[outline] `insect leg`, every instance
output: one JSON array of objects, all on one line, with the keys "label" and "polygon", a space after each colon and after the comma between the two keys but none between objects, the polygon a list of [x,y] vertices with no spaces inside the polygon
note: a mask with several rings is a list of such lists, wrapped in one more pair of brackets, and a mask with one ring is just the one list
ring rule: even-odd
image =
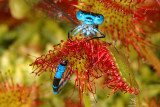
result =
[{"label": "insect leg", "polygon": [[75,36],[78,32],[82,30],[82,28],[80,28],[71,36]]},{"label": "insect leg", "polygon": [[92,29],[97,33],[98,33],[102,35],[101,37],[92,37],[95,38],[105,38],[105,35],[98,30],[96,29]]},{"label": "insect leg", "polygon": [[[68,32],[68,38],[71,42],[70,37],[70,33],[71,33],[76,30],[81,28],[83,26],[79,25],[81,26],[77,26],[77,27],[73,29]],[[76,34],[74,32],[74,34],[72,36]],[[77,31],[77,33],[78,33],[78,32]]]},{"label": "insect leg", "polygon": [[[97,33],[101,34],[102,36],[101,37],[97,37],[97,36],[90,39],[89,40],[100,38],[105,38],[105,35],[98,30],[94,28],[93,30]],[[111,45],[111,43],[105,42],[107,43]]]}]

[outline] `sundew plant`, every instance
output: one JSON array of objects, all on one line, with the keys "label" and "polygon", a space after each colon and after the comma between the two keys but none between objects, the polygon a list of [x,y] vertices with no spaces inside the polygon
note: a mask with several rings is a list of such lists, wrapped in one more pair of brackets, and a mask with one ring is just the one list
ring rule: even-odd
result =
[{"label": "sundew plant", "polygon": [[104,86],[113,89],[108,95],[108,96],[113,93],[118,92],[116,91],[121,90],[121,92],[129,92],[132,94],[138,95],[139,93],[139,88],[135,80],[134,74],[132,72],[129,67],[128,63],[123,55],[114,48],[115,47],[107,46],[110,45],[104,42],[100,43],[100,41],[89,40],[91,41],[86,43],[87,39],[82,39],[80,40],[76,38],[75,42],[72,41],[62,42],[60,46],[54,46],[55,49],[49,51],[49,54],[38,57],[35,62],[30,65],[37,68],[32,72],[34,72],[38,75],[48,70],[48,68],[51,73],[51,75],[57,70],[57,66],[61,61],[61,59],[66,59],[69,61],[68,62],[66,70],[68,72],[72,72],[68,75],[74,74],[76,75],[75,82],[75,86],[78,86],[79,90],[79,96],[81,101],[83,94],[83,93],[89,91],[93,94],[96,94],[96,83],[93,81],[100,78],[104,78]]},{"label": "sundew plant", "polygon": [[12,77],[9,76],[11,76],[10,74],[12,73],[8,72],[0,72],[0,86],[1,84],[0,91],[0,100],[1,98],[0,103],[1,107],[19,107],[17,106],[22,107],[30,107],[35,106],[33,107],[38,107],[38,106],[40,103],[37,98],[38,98],[38,87],[33,84],[29,86],[26,86],[21,83],[16,83],[14,82]]},{"label": "sundew plant", "polygon": [[[160,73],[160,44],[160,0],[19,0],[0,0],[0,72],[0,106],[10,106],[31,107],[35,106],[46,107],[123,107],[127,106],[144,107],[156,107],[160,106],[159,99],[160,101],[160,83],[159,79]],[[76,13],[81,10],[87,16],[89,14],[90,20],[97,15],[102,15],[104,19],[103,22],[97,25],[93,24],[93,30],[90,31],[89,36],[84,33],[81,34],[82,30],[81,27],[72,32],[73,29],[81,25],[89,26],[83,21],[78,19]],[[94,36],[100,37],[105,34],[105,38],[99,38],[93,39]],[[6,73],[2,71],[9,71],[11,73]],[[86,29],[82,31],[87,33]],[[70,36],[68,39],[68,33]],[[9,79],[6,75],[9,75]]]}]

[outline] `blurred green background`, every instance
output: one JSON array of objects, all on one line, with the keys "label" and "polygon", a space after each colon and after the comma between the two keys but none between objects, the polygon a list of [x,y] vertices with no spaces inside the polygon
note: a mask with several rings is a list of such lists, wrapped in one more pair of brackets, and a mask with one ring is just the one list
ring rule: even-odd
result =
[{"label": "blurred green background", "polygon": [[[3,72],[10,70],[15,83],[20,83],[24,84],[28,86],[35,82],[40,88],[39,93],[41,94],[38,99],[43,102],[40,106],[41,107],[79,107],[79,102],[78,89],[74,90],[74,95],[72,96],[74,85],[74,81],[72,81],[73,76],[67,84],[60,93],[59,95],[52,94],[52,81],[50,78],[50,73],[44,73],[40,76],[36,76],[32,72],[33,70],[31,66],[29,66],[35,59],[35,57],[39,57],[43,54],[47,54],[49,50],[53,50],[53,45],[59,44],[61,40],[66,40],[68,32],[69,31],[76,26],[71,23],[61,19],[61,17],[50,17],[38,9],[34,9],[34,3],[31,5],[26,4],[26,1],[22,0],[12,0],[4,2],[0,2],[1,15],[0,20],[0,71]],[[150,100],[155,97],[157,102],[160,102],[160,79],[157,73],[149,64],[144,61],[138,60],[138,56],[133,49],[131,49],[130,60],[131,66],[135,75],[141,91],[140,96],[140,100],[143,107],[147,107],[148,103],[146,99]],[[98,103],[96,103],[92,94],[90,96],[91,106],[96,107],[123,107],[132,106],[133,101],[132,100],[132,96],[134,100],[134,96],[119,92],[114,95],[112,95],[108,98],[106,97],[110,90],[106,88],[104,89],[97,87],[97,93],[95,97]],[[160,44],[160,32],[155,34],[151,34],[152,36],[153,43]],[[160,59],[160,47],[155,52]]]}]

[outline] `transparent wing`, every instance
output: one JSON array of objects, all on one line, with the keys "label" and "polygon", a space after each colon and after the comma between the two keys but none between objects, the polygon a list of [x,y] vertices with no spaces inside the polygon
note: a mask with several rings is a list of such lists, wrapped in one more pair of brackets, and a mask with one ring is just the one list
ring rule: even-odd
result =
[{"label": "transparent wing", "polygon": [[73,3],[69,2],[71,1],[65,0],[25,0],[26,4],[28,4],[31,8],[35,10],[36,9],[37,11],[37,9],[42,11],[46,13],[48,15],[46,16],[55,17],[53,18],[57,17],[57,19],[65,19],[72,22],[73,23],[77,25],[79,25],[78,21],[76,17],[76,7],[73,5],[77,3],[73,1]]}]

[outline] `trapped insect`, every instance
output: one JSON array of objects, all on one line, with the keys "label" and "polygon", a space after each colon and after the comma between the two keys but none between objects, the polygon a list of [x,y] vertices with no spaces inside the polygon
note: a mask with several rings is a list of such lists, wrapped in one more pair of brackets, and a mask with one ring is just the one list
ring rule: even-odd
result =
[{"label": "trapped insect", "polygon": [[[103,15],[98,14],[90,12],[80,11],[78,11],[76,16],[78,20],[82,21],[82,25],[80,25],[73,29],[69,32],[68,33],[68,37],[71,42],[70,38],[70,33],[74,31],[76,32],[72,35],[71,36],[75,36],[81,29],[82,31],[82,33],[81,34],[87,37],[89,36],[93,36],[93,38],[91,39],[98,38],[104,38],[105,36],[104,34],[99,31],[98,30],[98,24],[101,24],[104,20],[104,19]],[[67,82],[69,78],[67,74],[66,78],[68,79],[64,80],[61,80],[62,76],[65,71],[67,64],[68,61],[66,59],[64,63],[59,63],[56,74],[55,75],[53,82],[53,92],[54,94],[58,94],[60,90],[64,87]],[[96,35],[96,33],[98,33],[102,35],[102,37],[98,37],[94,35]]]},{"label": "trapped insect", "polygon": [[[70,20],[79,25],[73,29],[72,30],[68,32],[68,38],[71,42],[70,37],[70,36],[74,36],[81,31],[81,34],[86,37],[91,36],[92,38],[90,39],[103,38],[106,36],[98,30],[98,25],[102,23],[103,23],[104,19],[104,16],[100,14],[91,12],[82,11],[78,11],[76,15],[77,19],[82,23],[80,24],[67,14],[64,12],[59,8],[51,2],[49,0],[45,0],[49,5],[53,7],[60,12]],[[65,60],[63,63],[59,63],[59,65],[58,65],[56,73],[54,77],[53,84],[53,92],[54,94],[58,94],[61,89],[65,86],[69,79],[71,75],[71,74],[69,71],[68,73],[65,78],[66,79],[62,79],[62,77],[66,69],[67,63],[69,61]],[[99,37],[97,37],[96,33],[102,35]],[[73,34],[70,33],[74,32],[73,33]]]}]

